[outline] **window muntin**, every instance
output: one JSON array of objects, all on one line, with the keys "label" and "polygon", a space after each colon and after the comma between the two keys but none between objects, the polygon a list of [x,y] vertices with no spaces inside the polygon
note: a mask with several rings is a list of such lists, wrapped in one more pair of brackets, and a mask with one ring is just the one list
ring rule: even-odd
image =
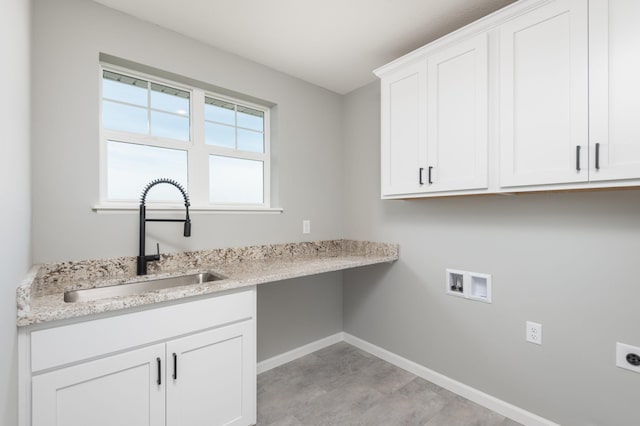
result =
[{"label": "window muntin", "polygon": [[141,134],[148,134],[148,112],[144,109],[133,106],[113,102],[104,99],[102,109],[102,121],[105,129],[109,129]]},{"label": "window muntin", "polygon": [[102,90],[103,98],[144,107],[148,107],[148,93],[147,95],[148,82],[144,80],[133,77],[126,76],[105,70],[103,71]]},{"label": "window muntin", "polygon": [[207,144],[236,150],[265,153],[264,111],[259,110],[210,97],[205,97],[205,140]]},{"label": "window muntin", "polygon": [[[189,88],[116,68],[112,69],[102,68],[101,203],[106,206],[112,203],[137,205],[142,188],[151,180],[160,177],[167,177],[178,181],[188,190],[193,206],[206,209],[269,208],[270,160],[268,125],[269,109],[203,91],[195,87]],[[167,189],[150,194],[151,201],[174,203],[179,201],[179,195]]]},{"label": "window muntin", "polygon": [[148,135],[185,141],[190,141],[190,93],[187,91],[110,71],[103,70],[103,101],[102,118],[103,128],[107,129]]},{"label": "window muntin", "polygon": [[235,105],[232,103],[209,97],[205,97],[205,120],[211,122],[216,122],[231,125],[235,125]]}]

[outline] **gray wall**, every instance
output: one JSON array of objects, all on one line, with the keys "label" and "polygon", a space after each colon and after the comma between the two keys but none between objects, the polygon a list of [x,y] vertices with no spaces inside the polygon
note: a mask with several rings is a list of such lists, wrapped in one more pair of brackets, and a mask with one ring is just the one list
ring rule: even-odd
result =
[{"label": "gray wall", "polygon": [[98,56],[102,52],[269,101],[277,104],[275,163],[277,170],[279,199],[276,206],[286,209],[282,215],[194,214],[193,237],[185,239],[172,227],[159,225],[154,232],[168,250],[184,250],[302,240],[302,219],[312,219],[313,239],[335,238],[341,235],[341,196],[336,190],[342,181],[340,156],[341,142],[341,98],[335,94],[231,54],[220,51],[175,33],[85,0],[34,0],[33,90],[35,94],[33,139],[34,193],[33,253],[35,262],[57,261],[137,254],[137,214],[95,214],[90,207],[98,201],[98,91],[99,87]]},{"label": "gray wall", "polygon": [[0,6],[0,50],[4,59],[0,71],[0,79],[3,85],[3,92],[0,98],[0,127],[2,134],[0,145],[0,191],[3,211],[0,222],[0,257],[1,261],[0,276],[0,340],[2,347],[0,354],[0,425],[13,425],[17,423],[17,346],[15,298],[15,289],[31,265],[30,244],[30,139],[30,90],[29,86],[30,66],[30,2],[22,0],[3,0]]},{"label": "gray wall", "polygon": [[[157,225],[150,229],[149,248],[158,240],[164,252],[308,240],[334,239],[342,235],[342,198],[339,189],[342,181],[341,144],[341,96],[241,58],[88,1],[80,0],[35,0],[33,14],[33,222],[33,257],[35,263],[129,255],[136,255],[138,232],[137,213],[117,214],[97,214],[90,209],[98,199],[98,57],[101,52],[268,101],[276,104],[274,163],[277,173],[277,198],[275,206],[284,208],[283,214],[193,214],[193,237],[184,239],[177,227]],[[276,329],[261,327],[259,339],[268,346],[266,353],[281,352],[340,331],[341,309],[328,309],[310,325],[303,312],[292,313],[289,322]],[[273,299],[267,293],[279,290],[276,285],[259,289],[260,311],[259,323],[271,323],[270,317],[297,304],[304,305],[317,299],[316,290],[306,285],[308,279],[299,279],[301,290],[274,303],[262,302]],[[322,298],[340,306],[342,274],[335,274],[327,278],[331,283],[321,287]],[[302,235],[302,219],[312,220],[312,235]],[[301,324],[309,324],[307,342],[302,336]],[[263,347],[259,342],[258,359],[265,358]]]},{"label": "gray wall", "polygon": [[[626,426],[640,423],[637,401],[640,375],[615,367],[615,341],[640,346],[640,288],[637,267],[640,250],[640,193],[635,191],[547,194],[402,201],[380,201],[379,88],[376,83],[350,93],[345,99],[345,190],[345,237],[400,243],[400,260],[391,266],[380,266],[344,272],[344,327],[345,331],[482,391],[567,426]],[[446,267],[493,274],[493,305],[445,295],[444,277]],[[525,343],[525,320],[543,323],[543,346]]]},{"label": "gray wall", "polygon": [[263,360],[284,353],[284,348],[293,349],[342,331],[342,272],[337,272],[313,275],[302,279],[288,280],[266,284],[259,286],[257,307],[258,313],[257,331],[258,337],[258,359]]},{"label": "gray wall", "polygon": [[[640,423],[635,406],[639,376],[613,367],[615,341],[640,345],[637,330],[640,294],[634,263],[640,248],[640,196],[638,191],[402,201],[379,200],[379,89],[374,83],[343,98],[262,66],[84,0],[35,0],[33,7],[33,226],[33,256],[35,263],[136,254],[137,227],[135,214],[96,214],[90,210],[98,194],[98,54],[102,52],[277,103],[277,136],[274,159],[277,170],[277,204],[286,210],[280,215],[194,215],[194,237],[184,240],[173,228],[152,230],[151,239],[159,239],[167,250],[186,250],[303,240],[301,220],[312,219],[312,240],[343,237],[394,242],[401,244],[401,259],[393,265],[376,266],[345,272],[343,294],[341,272],[262,286],[258,294],[258,359],[264,359],[341,330],[344,315],[344,330],[462,382],[565,425],[627,425]],[[3,259],[12,259],[8,268],[3,268],[4,308],[0,338],[15,347],[13,290],[29,266],[29,185],[27,103],[20,95],[28,90],[28,12],[19,0],[10,0],[9,10],[3,5],[2,41],[16,62],[2,68],[12,104],[3,106],[2,120],[7,120],[10,155],[3,155],[3,189],[9,209],[3,224]],[[443,280],[446,266],[493,274],[495,303],[489,305],[445,296]],[[15,424],[15,351],[5,350],[0,357],[0,424]],[[540,321],[544,327],[544,344],[538,347],[524,342],[524,320]]]}]

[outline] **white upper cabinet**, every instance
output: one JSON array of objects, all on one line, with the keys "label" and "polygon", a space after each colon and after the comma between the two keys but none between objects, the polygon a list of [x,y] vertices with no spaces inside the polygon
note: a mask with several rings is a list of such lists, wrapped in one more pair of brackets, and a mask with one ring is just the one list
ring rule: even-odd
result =
[{"label": "white upper cabinet", "polygon": [[622,0],[520,0],[498,11],[374,71],[381,79],[382,198],[405,198],[476,194],[628,187],[640,187],[640,24],[640,1]]},{"label": "white upper cabinet", "polygon": [[427,73],[428,77],[427,94],[428,101],[427,140],[427,191],[437,191],[464,190],[488,187],[487,159],[488,119],[488,76],[487,35],[483,33],[475,38],[456,43],[428,57]]},{"label": "white upper cabinet", "polygon": [[451,44],[431,55],[417,57],[414,61],[384,75],[381,82],[382,113],[382,197],[395,198],[435,192],[487,188],[487,121],[488,117],[487,94],[488,88],[487,35],[483,34],[474,38]]},{"label": "white upper cabinet", "polygon": [[499,115],[500,173],[499,182],[501,187],[586,182],[589,174],[588,155],[588,26],[587,2],[583,0],[557,0],[503,23],[499,28],[500,58],[500,111]]},{"label": "white upper cabinet", "polygon": [[382,120],[382,144],[381,163],[382,177],[381,181],[382,195],[396,195],[416,193],[421,191],[425,181],[420,175],[424,168],[424,164],[426,132],[426,60],[419,60],[385,76],[382,80],[381,92],[382,106],[381,112]]},{"label": "white upper cabinet", "polygon": [[631,179],[640,177],[640,54],[640,2],[629,0],[590,0],[590,140],[593,153],[590,180],[601,181],[620,179]]}]

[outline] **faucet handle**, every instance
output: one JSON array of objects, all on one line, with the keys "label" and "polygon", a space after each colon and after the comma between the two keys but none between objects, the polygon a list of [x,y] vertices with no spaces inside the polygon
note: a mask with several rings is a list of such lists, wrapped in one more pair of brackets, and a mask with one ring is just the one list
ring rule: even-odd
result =
[{"label": "faucet handle", "polygon": [[157,242],[157,255],[156,255],[159,261],[160,257],[159,242],[158,244]]}]

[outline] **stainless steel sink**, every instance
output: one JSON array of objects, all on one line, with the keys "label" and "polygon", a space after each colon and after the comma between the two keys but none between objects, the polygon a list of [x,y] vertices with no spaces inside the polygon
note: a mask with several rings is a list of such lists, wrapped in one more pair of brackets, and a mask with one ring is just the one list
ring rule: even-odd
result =
[{"label": "stainless steel sink", "polygon": [[150,291],[209,282],[226,279],[226,277],[210,272],[179,276],[169,278],[141,281],[124,284],[68,291],[64,293],[64,301],[68,303],[98,300],[112,297],[138,294],[142,294]]}]

